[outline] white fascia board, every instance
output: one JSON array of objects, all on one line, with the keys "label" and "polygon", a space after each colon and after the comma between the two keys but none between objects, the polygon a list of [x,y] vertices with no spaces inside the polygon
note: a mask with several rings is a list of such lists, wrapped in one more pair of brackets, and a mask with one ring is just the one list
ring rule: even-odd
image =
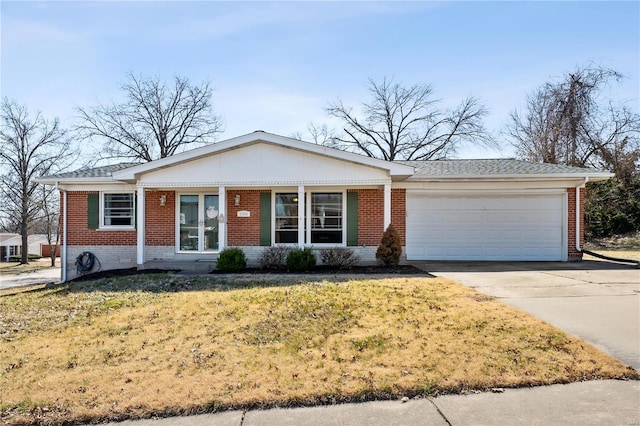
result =
[{"label": "white fascia board", "polygon": [[587,176],[590,182],[597,181],[607,180],[615,176],[615,173],[601,172],[585,172],[584,174],[570,173],[546,174],[507,174],[485,175],[466,175],[462,176],[454,175],[449,176],[437,175],[428,176],[426,175],[415,175],[407,179],[408,182],[430,182],[469,181],[538,181],[561,180],[577,180],[582,181]]},{"label": "white fascia board", "polygon": [[65,190],[70,192],[77,191],[103,191],[107,192],[120,191],[128,192],[132,191],[136,191],[137,188],[135,184],[120,182],[115,182],[111,182],[101,183],[93,183],[90,185],[86,184],[59,184],[60,189]]},{"label": "white fascia board", "polygon": [[264,132],[258,131],[184,152],[143,164],[118,171],[112,174],[114,180],[135,181],[138,175],[154,170],[176,165],[202,157],[233,149],[237,149],[251,144],[260,143],[272,144],[351,162],[389,171],[390,176],[402,179],[409,177],[415,173],[414,167],[364,156],[324,146]]}]

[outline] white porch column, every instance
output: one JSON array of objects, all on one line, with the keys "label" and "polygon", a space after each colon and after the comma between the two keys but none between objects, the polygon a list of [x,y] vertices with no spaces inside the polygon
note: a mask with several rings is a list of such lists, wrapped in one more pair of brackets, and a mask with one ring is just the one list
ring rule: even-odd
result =
[{"label": "white porch column", "polygon": [[306,209],[305,190],[304,186],[298,186],[298,244],[300,248],[304,248],[305,234],[305,211]]},{"label": "white porch column", "polygon": [[220,186],[218,194],[219,198],[219,220],[218,226],[219,250],[223,250],[226,246],[227,239],[226,236],[226,224],[228,219],[227,214],[226,189],[224,186]]},{"label": "white porch column", "polygon": [[136,226],[137,230],[137,265],[141,267],[144,263],[145,258],[144,254],[145,246],[145,192],[143,187],[137,187],[137,199],[136,203],[137,211],[137,222]]},{"label": "white porch column", "polygon": [[384,229],[385,231],[391,223],[391,184],[385,184],[384,187]]}]

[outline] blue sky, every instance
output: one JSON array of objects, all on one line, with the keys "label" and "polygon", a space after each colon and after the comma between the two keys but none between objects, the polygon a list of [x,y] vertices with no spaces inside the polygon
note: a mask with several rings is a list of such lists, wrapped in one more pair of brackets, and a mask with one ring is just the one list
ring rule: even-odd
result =
[{"label": "blue sky", "polygon": [[[259,129],[283,135],[304,132],[308,122],[333,124],[323,109],[339,96],[345,104],[356,106],[367,99],[366,82],[387,76],[406,84],[431,83],[444,104],[453,106],[469,95],[478,96],[490,111],[485,124],[496,133],[506,124],[510,110],[523,107],[527,94],[544,83],[590,62],[615,69],[627,77],[622,84],[613,86],[608,94],[618,102],[626,102],[638,112],[640,95],[640,2],[481,2],[244,2],[98,1],[94,2],[50,1],[3,1],[1,5],[1,41],[0,90],[2,95],[14,99],[49,118],[58,117],[68,126],[74,121],[76,106],[88,107],[121,99],[119,89],[129,71],[171,80],[176,74],[197,83],[208,79],[215,88],[213,103],[217,113],[223,117],[226,130],[218,139],[227,139]],[[465,146],[457,153],[460,158],[510,156],[512,149],[492,150]]]}]

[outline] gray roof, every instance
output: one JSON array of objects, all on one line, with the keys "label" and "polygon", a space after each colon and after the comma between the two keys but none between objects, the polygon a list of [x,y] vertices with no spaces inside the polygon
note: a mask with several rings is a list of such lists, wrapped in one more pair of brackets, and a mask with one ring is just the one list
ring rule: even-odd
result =
[{"label": "gray roof", "polygon": [[[608,172],[585,168],[543,163],[537,163],[513,159],[459,159],[455,160],[398,161],[393,161],[396,163],[415,167],[414,179],[434,177],[459,178],[509,176],[533,176],[554,175],[571,176],[604,175]],[[42,178],[51,181],[58,179],[77,179],[110,178],[114,172],[138,165],[140,163],[120,163],[116,164],[92,168],[85,168],[70,172],[53,175]]]},{"label": "gray roof", "polygon": [[75,171],[46,176],[47,179],[53,179],[58,178],[62,179],[85,178],[107,178],[112,176],[112,173],[123,169],[138,165],[138,163],[121,163],[91,168],[83,168]]},{"label": "gray roof", "polygon": [[397,161],[397,162],[415,167],[416,171],[415,177],[468,177],[506,175],[510,176],[525,175],[578,175],[583,176],[591,174],[608,173],[592,169],[544,163],[536,163],[527,161],[512,159],[461,159],[459,160],[408,161]]}]

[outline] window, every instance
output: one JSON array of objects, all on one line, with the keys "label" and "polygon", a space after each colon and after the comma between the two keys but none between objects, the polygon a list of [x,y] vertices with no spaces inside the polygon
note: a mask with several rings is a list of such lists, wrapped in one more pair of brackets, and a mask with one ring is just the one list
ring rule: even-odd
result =
[{"label": "window", "polygon": [[107,228],[110,227],[125,227],[129,228],[134,227],[135,210],[133,193],[103,193],[102,216],[102,226]]},{"label": "window", "polygon": [[275,195],[275,243],[296,244],[298,241],[298,193],[279,193]]},{"label": "window", "polygon": [[343,192],[312,192],[305,195],[306,199],[304,221],[301,225],[298,218],[299,206],[298,193],[275,193],[275,244],[298,244],[298,233],[300,226],[304,226],[304,243],[319,244],[344,244],[343,221]]},{"label": "window", "polygon": [[341,244],[343,241],[343,212],[342,193],[311,193],[311,244]]}]

